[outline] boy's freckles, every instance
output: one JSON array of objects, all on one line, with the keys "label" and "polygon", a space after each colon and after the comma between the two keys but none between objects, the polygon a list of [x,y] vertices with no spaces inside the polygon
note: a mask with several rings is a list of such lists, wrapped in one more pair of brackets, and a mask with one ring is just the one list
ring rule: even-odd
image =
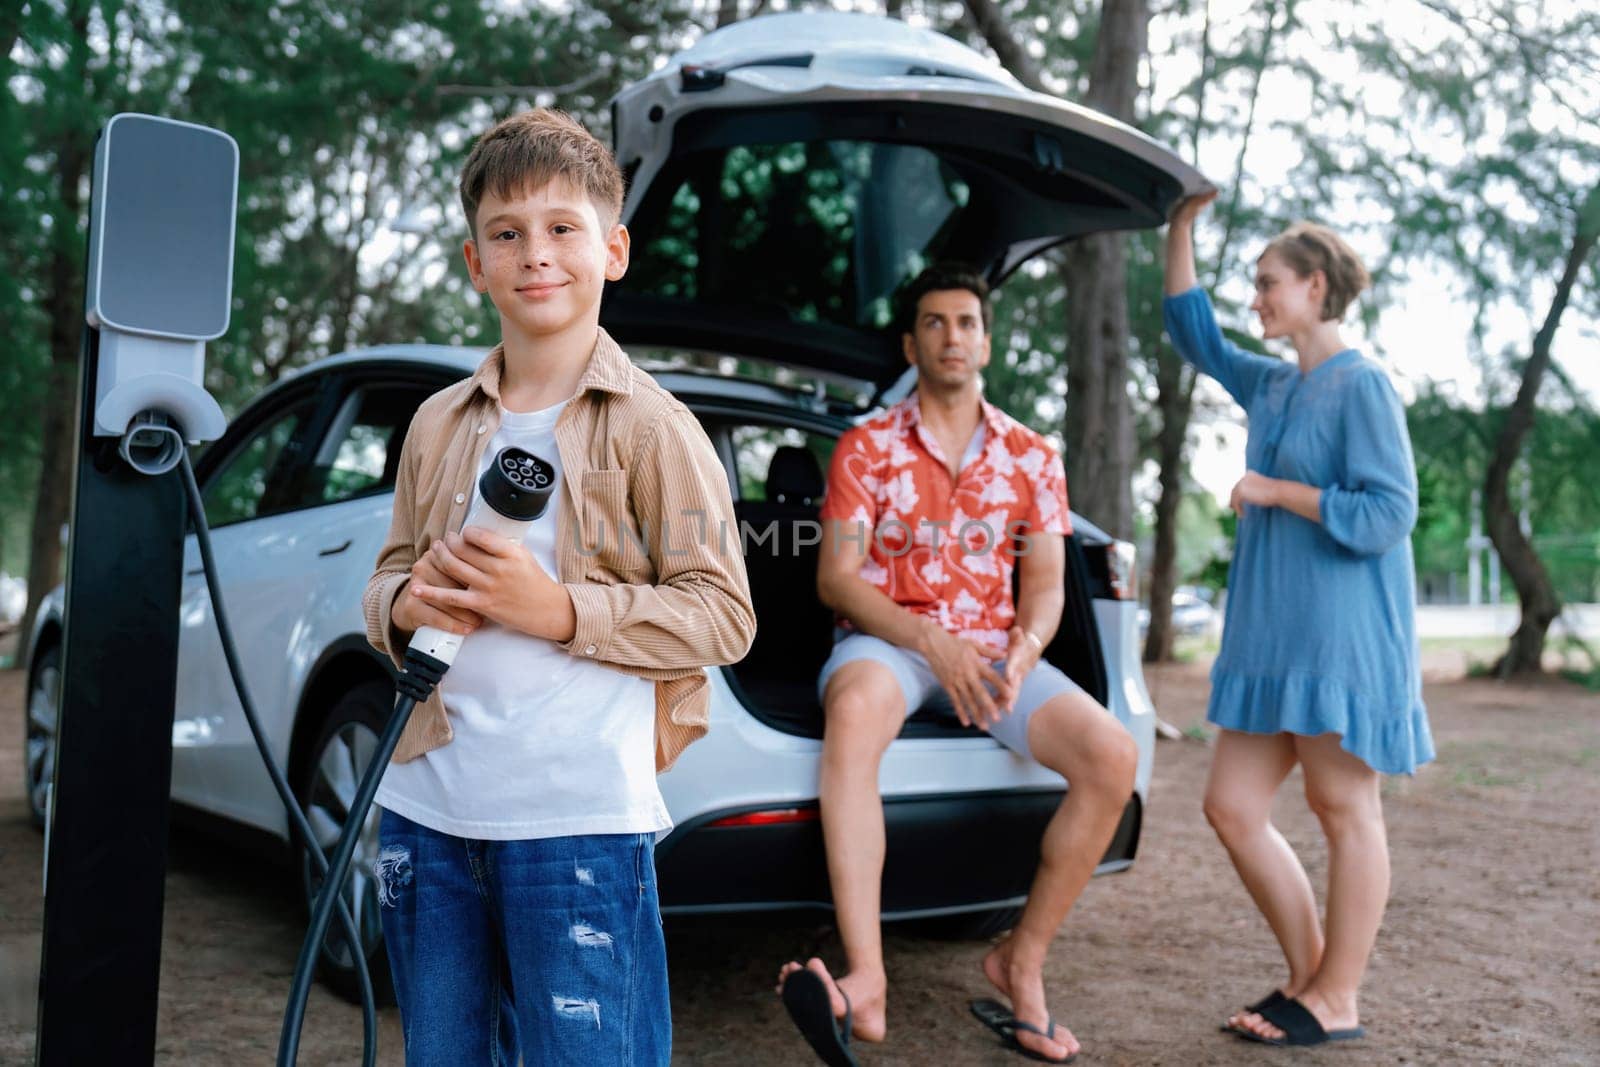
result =
[{"label": "boy's freckles", "polygon": [[592,200],[571,182],[559,177],[541,187],[519,191],[505,198],[487,190],[479,202],[477,233],[464,249],[474,287],[489,296],[507,325],[529,336],[549,335],[567,329],[595,313],[605,280],[620,277],[626,266],[626,232],[603,221]]}]

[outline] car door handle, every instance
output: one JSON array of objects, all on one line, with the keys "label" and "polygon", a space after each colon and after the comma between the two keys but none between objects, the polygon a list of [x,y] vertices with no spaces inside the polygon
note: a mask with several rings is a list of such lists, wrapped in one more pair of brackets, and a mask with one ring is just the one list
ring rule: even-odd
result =
[{"label": "car door handle", "polygon": [[198,576],[204,574],[204,567],[203,565],[187,571],[184,574],[189,577]]},{"label": "car door handle", "polygon": [[323,549],[318,552],[319,557],[327,557],[339,554],[351,547],[352,541],[348,539],[338,546]]}]

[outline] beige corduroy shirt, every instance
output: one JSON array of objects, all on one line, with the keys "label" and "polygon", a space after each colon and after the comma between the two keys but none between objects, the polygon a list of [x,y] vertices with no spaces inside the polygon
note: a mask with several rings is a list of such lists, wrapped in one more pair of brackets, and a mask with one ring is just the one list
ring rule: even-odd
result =
[{"label": "beige corduroy shirt", "polygon": [[[684,405],[633,364],[604,330],[600,330],[589,364],[554,430],[563,471],[557,511],[557,577],[571,596],[577,618],[575,634],[562,648],[656,683],[656,764],[663,771],[708,728],[709,686],[703,667],[734,663],[746,654],[754,634],[755,621],[726,474],[697,419]],[[390,612],[414,562],[448,531],[458,530],[471,504],[483,449],[499,427],[499,387],[505,359],[498,345],[471,377],[435,394],[421,405],[406,436],[398,469],[391,529],[362,598],[369,641],[400,666],[410,634],[394,629]],[[412,713],[393,758],[402,763],[452,740],[450,719],[437,691]]]}]

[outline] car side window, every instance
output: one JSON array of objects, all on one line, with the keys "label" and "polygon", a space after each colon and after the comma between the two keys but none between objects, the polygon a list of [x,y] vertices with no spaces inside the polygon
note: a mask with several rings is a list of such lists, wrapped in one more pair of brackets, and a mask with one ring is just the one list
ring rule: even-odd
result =
[{"label": "car side window", "polygon": [[292,458],[291,444],[310,416],[314,405],[308,399],[277,415],[255,431],[221,466],[208,480],[202,496],[208,525],[215,528],[284,509],[274,506],[269,493],[281,480],[284,469]]},{"label": "car side window", "polygon": [[388,491],[395,483],[401,446],[414,413],[431,391],[427,387],[408,385],[384,385],[359,388],[346,398],[315,456],[303,495],[304,507],[332,503]]},{"label": "car side window", "polygon": [[780,447],[804,448],[816,460],[818,472],[825,477],[836,442],[835,438],[823,434],[809,433],[798,428],[767,425],[744,425],[732,427],[731,437],[739,486],[739,496],[741,501],[765,501],[769,499],[769,480],[773,458]]}]

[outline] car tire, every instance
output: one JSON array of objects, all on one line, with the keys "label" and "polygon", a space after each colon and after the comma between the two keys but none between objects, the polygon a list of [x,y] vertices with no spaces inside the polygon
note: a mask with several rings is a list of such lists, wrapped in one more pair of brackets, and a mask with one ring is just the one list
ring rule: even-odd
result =
[{"label": "car tire", "polygon": [[910,920],[903,924],[907,932],[935,940],[962,941],[989,940],[1013,928],[1021,915],[1022,907],[1004,907]]},{"label": "car tire", "polygon": [[24,729],[24,789],[29,805],[30,821],[35,828],[42,830],[46,824],[53,781],[61,684],[61,648],[59,644],[50,644],[38,655],[30,675]]},{"label": "car tire", "polygon": [[[393,686],[388,682],[373,681],[352,687],[331,707],[318,730],[306,760],[291,784],[324,853],[330,857],[344,828],[346,813],[394,706]],[[360,933],[376,1000],[380,1006],[394,1004],[392,980],[383,942],[377,888],[373,872],[378,844],[378,809],[375,804],[368,814],[363,838],[352,857],[345,898]],[[355,1004],[360,1002],[359,980],[348,945],[335,919],[326,936],[318,964],[318,976],[336,993]],[[294,851],[303,903],[308,916],[322,885],[303,843]]]}]

